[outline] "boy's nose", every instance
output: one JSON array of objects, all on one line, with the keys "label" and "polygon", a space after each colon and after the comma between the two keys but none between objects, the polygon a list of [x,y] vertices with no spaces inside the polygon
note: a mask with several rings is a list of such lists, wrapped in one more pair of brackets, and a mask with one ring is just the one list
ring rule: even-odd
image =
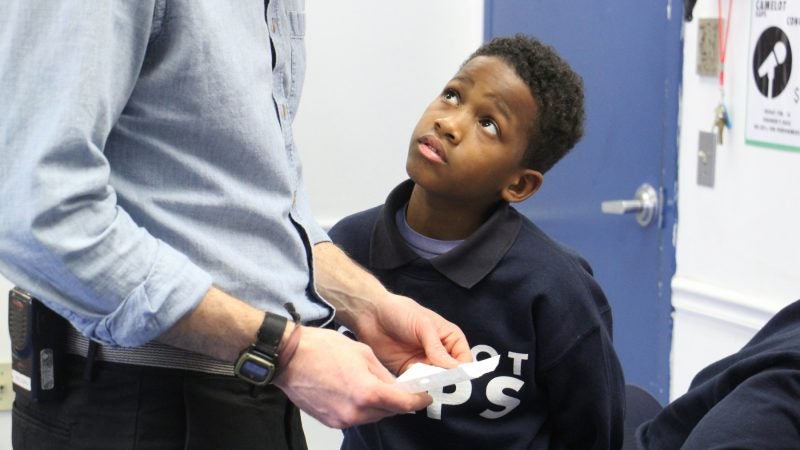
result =
[{"label": "boy's nose", "polygon": [[441,116],[435,120],[434,125],[437,132],[441,136],[456,145],[460,140],[461,136],[460,127],[460,116],[456,115],[449,115],[447,116]]}]

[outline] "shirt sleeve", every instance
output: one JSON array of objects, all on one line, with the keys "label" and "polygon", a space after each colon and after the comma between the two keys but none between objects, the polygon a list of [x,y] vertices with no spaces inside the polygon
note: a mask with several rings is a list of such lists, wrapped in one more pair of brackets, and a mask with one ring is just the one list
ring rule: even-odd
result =
[{"label": "shirt sleeve", "polygon": [[[538,343],[537,348],[538,376],[547,392],[548,409],[551,419],[552,441],[556,448],[600,449],[619,448],[623,442],[625,393],[624,375],[613,345],[611,313],[605,294],[591,275],[591,270],[582,258],[570,258],[546,279],[549,285],[534,317]],[[553,268],[559,267],[554,259]]]},{"label": "shirt sleeve", "polygon": [[86,2],[82,0],[37,1],[4,0],[0,6],[3,22],[0,43],[0,143],[0,271],[14,283],[26,289],[69,320],[87,336],[104,343],[123,346],[138,346],[159,335],[198,303],[211,285],[211,276],[174,249],[142,228],[117,203],[115,190],[109,183],[111,169],[104,153],[104,145],[135,86],[151,35],[163,9],[155,0]]},{"label": "shirt sleeve", "polygon": [[800,440],[797,424],[800,417],[797,412],[797,405],[800,400],[800,373],[796,367],[769,367],[745,380],[718,402],[696,423],[681,448],[691,450],[715,448],[716,449],[772,449],[795,448]]},{"label": "shirt sleeve", "polygon": [[557,448],[605,449],[618,448],[622,445],[624,423],[624,378],[609,335],[604,328],[599,326],[583,336],[552,366],[543,369],[552,418],[553,441],[558,443]]}]

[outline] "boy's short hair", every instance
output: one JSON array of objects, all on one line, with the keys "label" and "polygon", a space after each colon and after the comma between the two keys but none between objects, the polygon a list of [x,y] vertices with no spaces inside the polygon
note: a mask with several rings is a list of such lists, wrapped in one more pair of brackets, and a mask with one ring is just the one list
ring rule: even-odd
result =
[{"label": "boy's short hair", "polygon": [[582,138],[585,115],[583,83],[582,79],[556,52],[553,48],[531,37],[520,34],[510,37],[502,37],[496,38],[478,48],[465,63],[478,56],[491,56],[501,58],[515,70],[517,74],[528,86],[539,110],[537,115],[528,132],[528,145],[525,151],[522,162],[523,166],[544,173],[563,157]]}]

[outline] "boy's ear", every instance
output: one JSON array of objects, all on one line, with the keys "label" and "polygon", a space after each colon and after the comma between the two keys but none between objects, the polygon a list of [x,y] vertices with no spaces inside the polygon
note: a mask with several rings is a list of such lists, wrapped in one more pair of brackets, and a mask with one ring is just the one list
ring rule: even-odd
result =
[{"label": "boy's ear", "polygon": [[519,172],[513,180],[503,190],[501,194],[503,199],[510,203],[520,202],[530,197],[540,188],[543,182],[543,174],[535,170],[526,168]]}]

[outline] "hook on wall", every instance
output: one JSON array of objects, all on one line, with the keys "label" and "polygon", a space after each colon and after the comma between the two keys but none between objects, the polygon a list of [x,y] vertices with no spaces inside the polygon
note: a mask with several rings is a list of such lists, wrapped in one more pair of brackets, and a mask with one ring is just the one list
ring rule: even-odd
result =
[{"label": "hook on wall", "polygon": [[684,17],[685,21],[690,22],[692,21],[693,17],[693,10],[697,0],[684,0]]}]

